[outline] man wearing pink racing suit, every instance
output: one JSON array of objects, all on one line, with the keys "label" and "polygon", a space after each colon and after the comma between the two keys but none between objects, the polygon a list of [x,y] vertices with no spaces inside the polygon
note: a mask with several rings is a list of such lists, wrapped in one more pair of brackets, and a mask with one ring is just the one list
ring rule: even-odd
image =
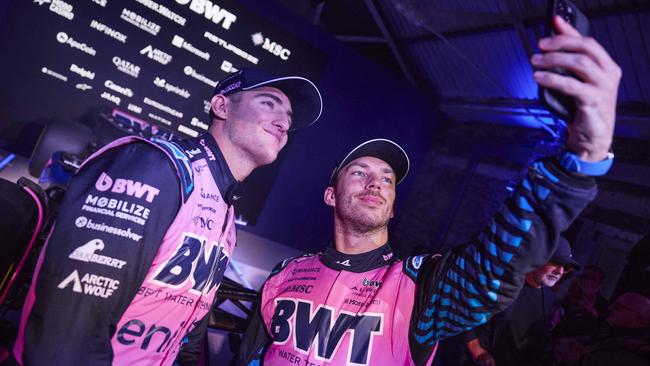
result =
[{"label": "man wearing pink racing suit", "polygon": [[[175,143],[129,137],[116,140],[87,159],[72,180],[49,238],[39,257],[33,283],[24,307],[14,354],[19,363],[27,365],[170,365],[176,360],[184,338],[200,339],[205,334],[208,316],[219,284],[236,244],[233,205],[233,188],[256,168],[273,162],[288,140],[288,129],[309,125],[317,120],[322,110],[321,94],[311,81],[297,76],[277,77],[256,69],[243,69],[219,82],[211,102],[213,122],[207,134]],[[178,360],[183,364],[197,362],[196,344],[185,345]]]},{"label": "man wearing pink racing suit", "polygon": [[582,37],[566,23],[556,17],[555,24],[560,36],[540,41],[540,47],[544,53],[531,59],[534,66],[542,68],[563,67],[580,76],[580,80],[543,71],[534,72],[535,79],[542,86],[558,90],[576,98],[577,116],[569,127],[564,149],[555,156],[533,163],[528,172],[485,229],[470,242],[444,255],[419,255],[402,261],[395,258],[388,243],[387,224],[392,217],[396,186],[408,172],[408,156],[395,142],[382,139],[370,140],[351,150],[335,169],[324,195],[324,202],[334,209],[334,244],[323,253],[288,259],[276,266],[261,289],[261,302],[244,337],[240,352],[240,362],[244,365],[425,365],[432,361],[439,340],[480,325],[513,301],[524,283],[524,274],[547,262],[557,245],[559,236],[596,194],[594,175],[602,175],[609,169],[613,156],[608,152],[613,136],[617,89],[621,74],[620,69],[594,40]]}]

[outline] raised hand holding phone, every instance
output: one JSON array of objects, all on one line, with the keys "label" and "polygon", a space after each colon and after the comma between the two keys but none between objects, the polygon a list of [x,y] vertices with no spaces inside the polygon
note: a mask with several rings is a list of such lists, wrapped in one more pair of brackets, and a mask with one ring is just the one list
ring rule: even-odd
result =
[{"label": "raised hand holding phone", "polygon": [[[618,89],[621,77],[621,70],[601,45],[593,38],[584,36],[558,15],[553,17],[555,36],[540,39],[539,46],[542,53],[531,56],[531,63],[538,70],[534,72],[534,78],[541,87],[558,91],[575,99],[575,115],[568,127],[567,149],[583,162],[599,162],[607,159],[613,136],[616,114],[616,105]],[[562,68],[577,76],[577,78],[552,72],[552,68]]]}]

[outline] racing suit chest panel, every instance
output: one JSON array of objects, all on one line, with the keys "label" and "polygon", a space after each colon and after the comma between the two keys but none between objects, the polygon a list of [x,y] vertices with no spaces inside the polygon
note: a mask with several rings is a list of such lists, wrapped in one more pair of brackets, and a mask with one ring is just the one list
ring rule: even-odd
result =
[{"label": "racing suit chest panel", "polygon": [[318,255],[295,259],[276,275],[271,277],[265,284],[262,296],[261,313],[273,342],[268,348],[264,357],[264,365],[290,365],[294,364],[335,365],[357,364],[366,365],[393,364],[397,365],[410,364],[410,355],[408,349],[408,326],[413,306],[415,283],[403,274],[401,261],[360,273],[334,270],[324,265]]},{"label": "racing suit chest panel", "polygon": [[166,232],[143,283],[119,321],[111,343],[114,353],[113,364],[149,364],[171,365],[176,357],[183,338],[192,327],[205,316],[210,309],[228,262],[235,248],[236,236],[233,207],[226,204],[209,170],[205,158],[191,161],[194,189],[181,206],[172,224]]}]

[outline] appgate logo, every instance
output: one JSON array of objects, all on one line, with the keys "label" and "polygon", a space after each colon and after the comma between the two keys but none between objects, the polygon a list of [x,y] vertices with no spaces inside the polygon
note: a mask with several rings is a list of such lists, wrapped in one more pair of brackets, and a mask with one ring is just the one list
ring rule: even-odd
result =
[{"label": "appgate logo", "polygon": [[228,30],[237,19],[237,16],[224,8],[212,3],[211,1],[205,0],[176,0],[176,3],[183,5],[189,5],[189,8],[195,13],[204,15],[205,18],[211,20],[214,24],[221,25],[222,28]]},{"label": "appgate logo", "polygon": [[133,97],[134,93],[133,92],[130,88],[120,86],[120,85],[116,84],[112,81],[110,80],[106,80],[104,84],[105,87],[128,97]]},{"label": "appgate logo", "polygon": [[127,37],[126,35],[109,27],[108,26],[93,19],[90,24],[91,28],[103,33],[108,36],[122,43],[126,43]]},{"label": "appgate logo", "polygon": [[71,64],[70,67],[70,71],[75,73],[81,76],[88,79],[93,80],[95,76],[95,73],[91,71],[87,70],[82,67],[78,66],[75,64]]},{"label": "appgate logo", "polygon": [[95,275],[96,274],[87,273],[80,277],[78,271],[75,270],[56,286],[60,289],[66,289],[71,283],[73,292],[97,297],[108,298],[113,294],[113,292],[119,289],[120,281],[108,277]]},{"label": "appgate logo", "polygon": [[174,85],[169,83],[164,79],[157,76],[156,76],[153,83],[157,86],[164,89],[168,92],[178,95],[186,99],[190,97],[191,95],[188,90],[185,89]]},{"label": "appgate logo", "polygon": [[274,55],[279,57],[283,60],[288,60],[290,56],[291,52],[290,50],[264,36],[260,31],[251,35],[251,38],[255,46],[263,46],[261,47]]},{"label": "appgate logo", "polygon": [[126,261],[94,253],[97,251],[102,251],[105,247],[104,242],[100,239],[93,239],[77,248],[67,257],[71,259],[83,262],[90,262],[114,268],[121,269],[127,263]]},{"label": "appgate logo", "polygon": [[163,51],[159,49],[153,48],[153,45],[148,45],[140,51],[140,54],[145,55],[149,58],[163,65],[167,64],[172,61],[172,56]]},{"label": "appgate logo", "polygon": [[210,59],[210,55],[208,52],[200,50],[187,41],[185,41],[183,37],[174,34],[171,44],[177,47],[184,49],[193,54],[207,61]]},{"label": "appgate logo", "polygon": [[185,75],[189,76],[206,84],[214,88],[217,84],[217,81],[212,80],[205,76],[199,73],[193,68],[190,66],[186,66],[185,65],[184,70]]},{"label": "appgate logo", "polygon": [[34,2],[41,6],[45,4],[50,4],[49,9],[50,11],[67,19],[70,20],[74,19],[73,6],[72,5],[61,0],[34,0]]},{"label": "appgate logo", "polygon": [[96,51],[93,47],[89,46],[85,43],[79,42],[74,39],[64,32],[59,32],[56,36],[57,41],[63,44],[67,44],[71,47],[79,50],[90,55],[94,56],[96,55]]},{"label": "appgate logo", "polygon": [[125,21],[155,36],[157,35],[161,28],[159,25],[151,21],[128,9],[123,8],[120,18]]},{"label": "appgate logo", "polygon": [[95,187],[98,191],[103,192],[109,191],[114,193],[125,194],[132,197],[141,198],[146,195],[145,200],[151,203],[159,193],[159,189],[146,184],[128,179],[124,179],[120,178],[114,179],[105,172],[102,172],[96,182]]},{"label": "appgate logo", "polygon": [[114,56],[112,60],[113,63],[119,71],[124,73],[135,78],[138,78],[140,70],[140,66],[138,66],[132,63],[117,56]]}]

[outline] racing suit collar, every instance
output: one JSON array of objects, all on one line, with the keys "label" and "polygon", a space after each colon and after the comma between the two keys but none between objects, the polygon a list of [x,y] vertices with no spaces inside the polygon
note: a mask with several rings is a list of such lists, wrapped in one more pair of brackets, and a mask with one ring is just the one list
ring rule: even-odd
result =
[{"label": "racing suit collar", "polygon": [[212,161],[208,161],[209,165],[218,188],[227,204],[232,205],[235,201],[241,197],[240,190],[240,185],[233,175],[216,141],[210,133],[205,133],[197,138],[205,142],[205,147],[211,150],[217,160]]},{"label": "racing suit collar", "polygon": [[390,245],[387,243],[378,248],[368,252],[357,254],[345,254],[337,251],[333,245],[327,248],[321,257],[322,261],[326,266],[336,270],[351,271],[349,272],[361,273],[393,263],[395,258]]}]

